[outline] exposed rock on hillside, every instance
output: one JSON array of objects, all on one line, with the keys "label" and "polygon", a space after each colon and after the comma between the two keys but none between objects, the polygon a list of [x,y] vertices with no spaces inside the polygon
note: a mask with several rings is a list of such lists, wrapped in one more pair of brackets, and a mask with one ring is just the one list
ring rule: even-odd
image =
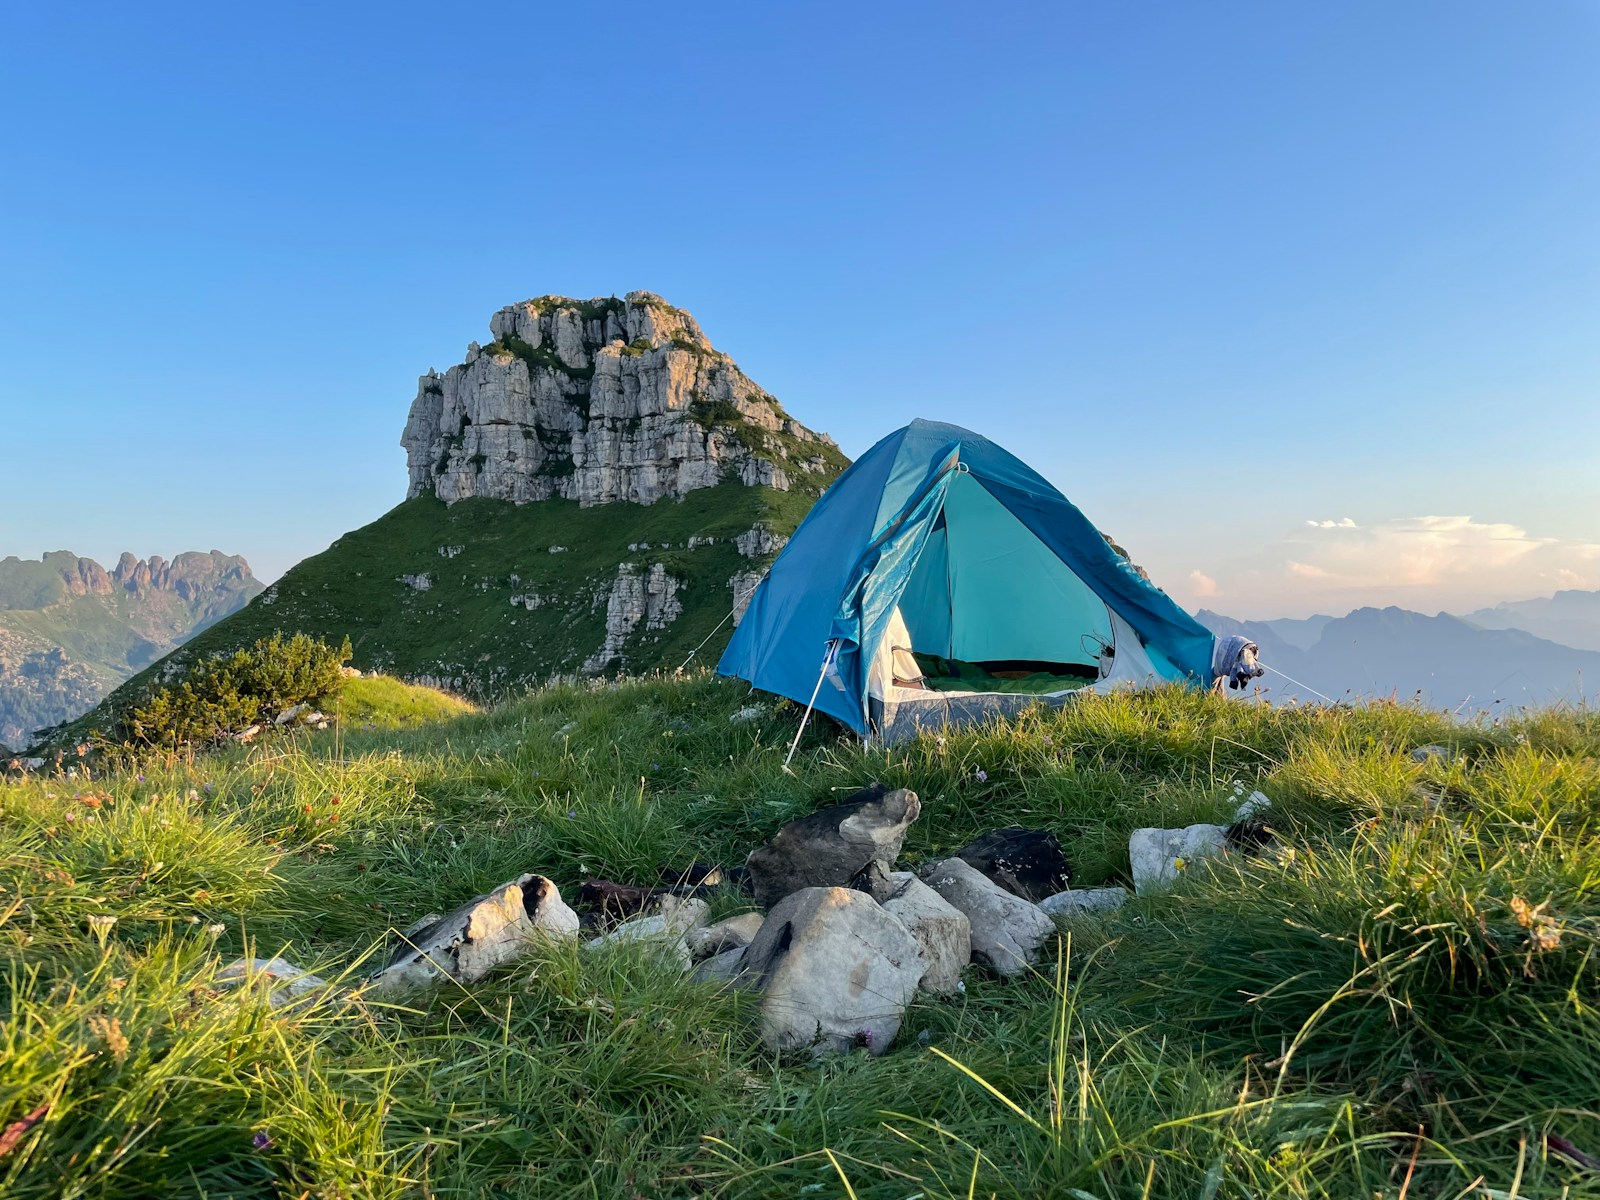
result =
[{"label": "exposed rock on hillside", "polygon": [[747,485],[787,490],[796,474],[831,474],[838,464],[834,443],[802,426],[710,343],[691,316],[647,292],[632,292],[624,299],[573,300],[550,296],[503,308],[491,319],[492,344],[470,347],[464,363],[422,376],[401,441],[407,452],[411,497],[431,492],[448,503],[472,496],[526,503],[560,497],[588,506],[624,501],[647,505],[736,478]]}]

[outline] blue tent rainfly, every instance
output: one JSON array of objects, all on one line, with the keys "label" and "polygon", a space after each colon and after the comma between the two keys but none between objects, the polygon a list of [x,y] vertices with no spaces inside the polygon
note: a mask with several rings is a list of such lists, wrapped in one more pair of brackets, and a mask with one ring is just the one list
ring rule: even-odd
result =
[{"label": "blue tent rainfly", "polygon": [[717,670],[817,708],[861,734],[895,742],[930,728],[967,723],[1041,702],[1060,703],[1080,692],[1173,682],[1210,686],[1215,637],[1128,562],[1059,490],[1003,448],[977,434],[953,425],[917,420],[875,444],[819,499],[755,591]]}]

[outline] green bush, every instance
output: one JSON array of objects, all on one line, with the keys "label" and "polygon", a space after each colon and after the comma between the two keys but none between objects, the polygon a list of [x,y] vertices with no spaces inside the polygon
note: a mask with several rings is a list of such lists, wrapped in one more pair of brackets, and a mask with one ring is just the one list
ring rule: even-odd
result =
[{"label": "green bush", "polygon": [[181,681],[157,687],[143,700],[122,713],[111,741],[130,751],[163,750],[206,745],[253,724],[269,721],[296,704],[321,701],[337,692],[344,681],[342,666],[353,656],[348,637],[338,649],[300,633],[287,638],[277,632],[249,647],[205,658],[193,665]]}]

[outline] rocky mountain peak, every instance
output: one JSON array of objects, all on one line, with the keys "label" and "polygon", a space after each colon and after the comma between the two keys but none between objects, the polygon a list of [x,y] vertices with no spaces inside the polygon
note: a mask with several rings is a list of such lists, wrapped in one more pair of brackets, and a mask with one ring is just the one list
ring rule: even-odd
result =
[{"label": "rocky mountain peak", "polygon": [[526,503],[562,496],[586,507],[620,501],[649,504],[732,479],[785,491],[812,478],[820,486],[845,462],[832,440],[801,425],[709,341],[692,316],[650,292],[635,291],[625,296],[579,300],[549,295],[501,308],[490,320],[491,343],[470,345],[462,364],[422,375],[401,441],[408,455],[409,497],[432,493],[449,503],[475,495]]}]

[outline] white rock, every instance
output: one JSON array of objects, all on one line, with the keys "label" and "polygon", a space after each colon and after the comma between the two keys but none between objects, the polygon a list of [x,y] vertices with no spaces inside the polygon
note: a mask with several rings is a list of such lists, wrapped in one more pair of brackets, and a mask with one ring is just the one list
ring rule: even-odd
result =
[{"label": "white rock", "polygon": [[1036,905],[1006,891],[961,859],[948,859],[936,865],[926,878],[927,884],[970,919],[972,957],[1005,977],[1023,973],[1036,959],[1040,948],[1056,932],[1053,920]]},{"label": "white rock", "polygon": [[735,724],[750,723],[761,719],[768,713],[763,705],[750,705],[741,708],[729,717],[730,722]]},{"label": "white rock", "polygon": [[810,888],[791,894],[771,910],[757,937],[743,952],[739,981],[762,989],[762,1038],[773,1051],[810,1050],[814,1055],[863,1047],[876,1056],[886,1051],[898,1031],[904,1011],[927,967],[916,938],[869,896],[848,888]]},{"label": "white rock", "polygon": [[527,873],[429,923],[412,927],[402,936],[387,965],[371,976],[368,990],[379,995],[399,994],[426,986],[448,976],[462,983],[476,982],[493,969],[522,955],[539,939],[568,939],[576,936],[579,926],[577,915],[563,902],[555,884],[542,876]]},{"label": "white rock", "polygon": [[281,711],[277,716],[274,723],[279,726],[285,726],[297,720],[310,706],[306,703],[299,703],[291,706]]},{"label": "white rock", "polygon": [[685,936],[703,926],[709,913],[709,905],[701,899],[663,896],[656,913],[624,922],[605,934],[585,943],[591,949],[603,946],[642,943],[653,943],[676,959],[686,971],[694,960]]},{"label": "white rock", "polygon": [[583,665],[584,672],[595,673],[604,670],[623,655],[627,642],[642,622],[646,630],[663,630],[682,613],[682,604],[678,597],[679,580],[667,572],[663,564],[655,563],[642,576],[636,563],[621,563],[607,600],[606,635],[601,647]]},{"label": "white rock", "polygon": [[881,907],[899,921],[917,939],[927,965],[919,985],[926,991],[937,994],[953,994],[972,955],[971,924],[967,916],[910,872],[892,872],[887,876],[893,891]]},{"label": "white rock", "polygon": [[1183,874],[1184,865],[1204,857],[1221,853],[1226,847],[1226,827],[1213,824],[1198,824],[1179,829],[1141,828],[1131,835],[1129,845],[1130,864],[1136,893],[1142,895],[1152,890],[1169,886]]},{"label": "white rock", "polygon": [[266,986],[269,1004],[275,1008],[285,1007],[306,999],[312,994],[329,987],[325,980],[298,967],[286,959],[276,957],[271,959],[241,958],[220,969],[214,978],[214,983],[229,987],[247,986],[253,983]]},{"label": "white rock", "polygon": [[724,953],[729,950],[747,946],[758,933],[764,920],[763,914],[756,912],[746,912],[709,925],[687,931],[685,935],[685,943],[694,959],[698,960]]},{"label": "white rock", "polygon": [[1120,887],[1107,887],[1094,889],[1070,889],[1046,898],[1037,904],[1040,909],[1052,917],[1066,919],[1084,914],[1114,911],[1122,906],[1130,894],[1127,889]]},{"label": "white rock", "polygon": [[1239,822],[1258,817],[1272,808],[1272,802],[1268,796],[1261,791],[1257,790],[1252,792],[1239,803],[1234,814],[1234,821]]}]

